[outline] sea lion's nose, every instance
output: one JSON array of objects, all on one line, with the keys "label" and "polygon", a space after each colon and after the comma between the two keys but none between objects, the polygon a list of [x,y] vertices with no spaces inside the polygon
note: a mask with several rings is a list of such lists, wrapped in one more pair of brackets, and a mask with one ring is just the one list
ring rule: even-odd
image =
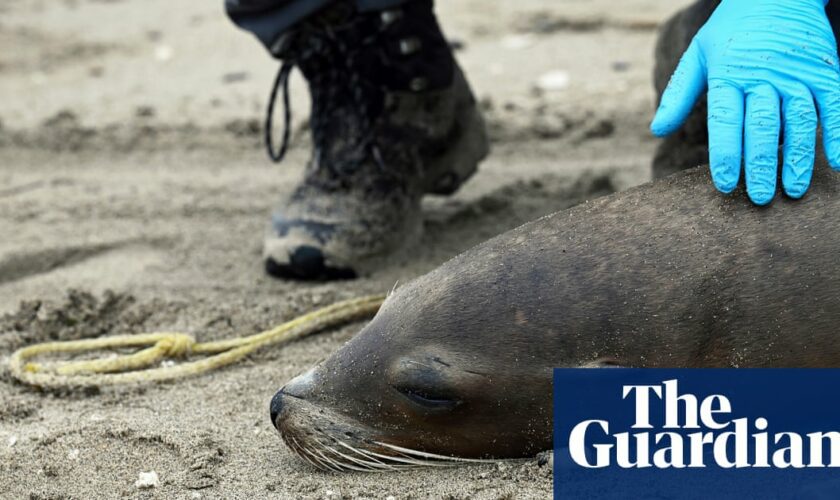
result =
[{"label": "sea lion's nose", "polygon": [[270,405],[270,415],[272,424],[277,428],[278,424],[277,421],[278,417],[281,413],[283,406],[283,399],[284,395],[282,389],[276,393],[272,399]]},{"label": "sea lion's nose", "polygon": [[315,369],[314,368],[296,377],[277,392],[272,399],[270,405],[270,415],[272,423],[277,429],[278,426],[278,417],[280,417],[286,401],[290,398],[305,399],[305,396],[309,391],[313,385]]}]

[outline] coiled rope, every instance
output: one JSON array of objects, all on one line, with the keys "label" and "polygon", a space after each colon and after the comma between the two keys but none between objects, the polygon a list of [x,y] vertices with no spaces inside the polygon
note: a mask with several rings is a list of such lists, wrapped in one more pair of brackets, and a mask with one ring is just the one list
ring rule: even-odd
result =
[{"label": "coiled rope", "polygon": [[[377,295],[340,302],[309,313],[271,329],[251,336],[203,343],[199,343],[190,335],[182,333],[154,333],[115,336],[92,339],[35,344],[15,351],[9,360],[9,371],[14,378],[26,384],[47,388],[85,387],[155,382],[194,376],[232,364],[266,346],[285,343],[338,325],[373,317],[386,297]],[[146,348],[134,353],[105,359],[36,363],[29,360],[39,355],[61,353],[77,353],[96,350],[145,346]],[[166,359],[183,359],[193,354],[210,356],[194,361],[160,366]]]}]

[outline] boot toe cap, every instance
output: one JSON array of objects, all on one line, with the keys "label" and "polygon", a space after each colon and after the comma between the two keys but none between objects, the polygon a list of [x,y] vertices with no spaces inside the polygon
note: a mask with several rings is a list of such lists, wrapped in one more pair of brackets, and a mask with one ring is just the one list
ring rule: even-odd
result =
[{"label": "boot toe cap", "polygon": [[307,245],[303,245],[283,251],[274,251],[265,256],[265,270],[271,276],[282,279],[291,279],[309,281],[321,281],[353,279],[357,277],[356,271],[348,267],[329,265],[321,249]]}]

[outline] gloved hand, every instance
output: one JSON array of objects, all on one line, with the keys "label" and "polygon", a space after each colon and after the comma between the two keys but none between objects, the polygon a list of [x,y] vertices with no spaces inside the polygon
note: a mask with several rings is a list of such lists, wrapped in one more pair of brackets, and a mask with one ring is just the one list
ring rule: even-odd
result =
[{"label": "gloved hand", "polygon": [[716,186],[722,193],[730,193],[738,185],[743,155],[748,193],[753,202],[759,205],[769,204],[775,196],[778,167],[778,146],[782,119],[784,123],[783,171],[782,178],[785,191],[791,198],[802,198],[809,187],[813,171],[817,124],[816,101],[822,126],[826,155],[833,169],[840,170],[840,74],[836,41],[825,12],[826,0],[723,0],[689,46],[664,93],[651,127],[656,136],[668,135],[678,129],[687,118],[699,96],[708,88],[708,120],[711,173]]}]

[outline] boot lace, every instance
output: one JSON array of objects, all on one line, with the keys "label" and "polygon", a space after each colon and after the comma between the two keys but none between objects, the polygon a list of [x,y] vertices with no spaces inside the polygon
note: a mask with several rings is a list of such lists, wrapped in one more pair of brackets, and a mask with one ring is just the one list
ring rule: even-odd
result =
[{"label": "boot lace", "polygon": [[[267,152],[271,160],[278,163],[283,160],[288,150],[292,131],[292,114],[289,85],[291,75],[294,69],[315,57],[328,62],[322,69],[323,73],[310,79],[310,88],[313,94],[313,109],[311,124],[316,150],[328,140],[324,132],[332,117],[332,110],[345,102],[349,94],[351,112],[358,121],[360,134],[356,145],[362,154],[353,159],[348,159],[351,166],[360,163],[367,157],[373,158],[377,165],[385,171],[385,167],[380,148],[376,145],[372,132],[375,112],[371,103],[376,102],[379,89],[361,73],[359,61],[360,52],[376,47],[383,35],[382,29],[361,39],[360,43],[352,45],[346,42],[344,34],[358,29],[360,21],[350,21],[339,27],[322,26],[308,33],[308,40],[294,51],[294,57],[284,59],[275,78],[269,98],[264,129],[264,140]],[[274,116],[278,96],[282,88],[283,132],[279,147],[275,147],[274,132]],[[327,161],[325,166],[335,170],[334,162]],[[345,91],[337,92],[333,86],[342,86]],[[385,57],[384,51],[377,56]]]}]

